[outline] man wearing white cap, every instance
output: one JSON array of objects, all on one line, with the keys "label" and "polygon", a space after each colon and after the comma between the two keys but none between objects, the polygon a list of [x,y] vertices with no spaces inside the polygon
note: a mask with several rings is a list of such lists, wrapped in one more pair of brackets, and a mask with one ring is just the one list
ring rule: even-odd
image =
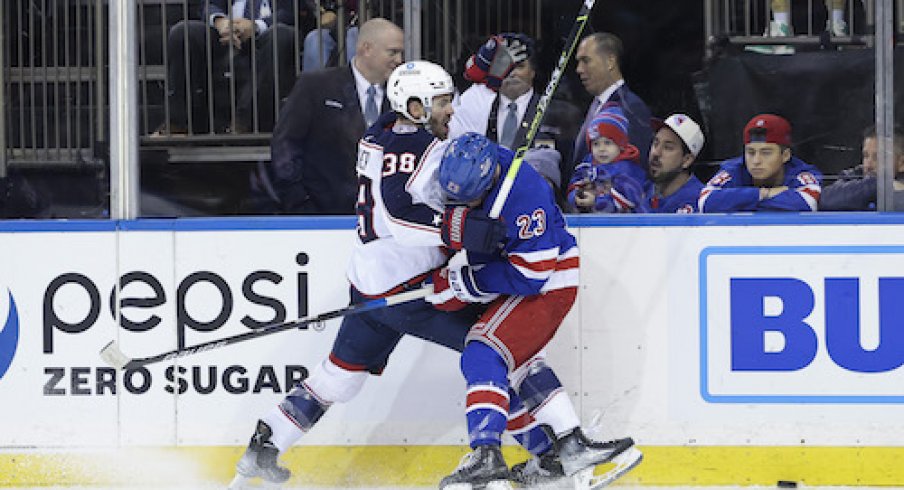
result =
[{"label": "man wearing white cap", "polygon": [[672,114],[663,121],[653,120],[651,126],[656,130],[651,145],[649,155],[649,170],[650,180],[646,193],[650,209],[653,213],[673,213],[684,214],[697,212],[697,201],[704,184],[692,172],[693,166],[704,144],[704,136],[698,124],[685,114]]}]

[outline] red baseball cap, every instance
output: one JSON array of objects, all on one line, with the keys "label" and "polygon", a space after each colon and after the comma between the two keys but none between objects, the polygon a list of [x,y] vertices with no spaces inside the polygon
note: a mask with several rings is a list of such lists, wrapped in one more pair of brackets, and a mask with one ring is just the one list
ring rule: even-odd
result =
[{"label": "red baseball cap", "polygon": [[[753,142],[772,143],[784,146],[791,146],[791,126],[789,122],[780,116],[772,114],[761,114],[752,118],[747,124],[744,129],[744,145]],[[762,129],[766,131],[762,135],[758,135],[752,140],[749,132],[753,129]]]}]

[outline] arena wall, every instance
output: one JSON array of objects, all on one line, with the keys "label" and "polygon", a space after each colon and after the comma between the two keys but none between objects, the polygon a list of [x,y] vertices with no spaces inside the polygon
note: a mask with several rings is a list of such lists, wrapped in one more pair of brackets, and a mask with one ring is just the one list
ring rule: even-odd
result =
[{"label": "arena wall", "polygon": [[[582,287],[578,302],[548,350],[587,427],[599,438],[633,436],[645,453],[645,462],[623,481],[651,485],[771,485],[782,479],[817,485],[904,485],[901,406],[904,390],[904,214],[815,214],[803,215],[569,217],[581,247]],[[338,319],[122,373],[106,366],[97,352],[115,338],[128,355],[142,357],[247,331],[255,326],[339,308],[348,302],[344,266],[354,244],[353,217],[110,221],[0,222],[0,367],[0,486],[87,484],[141,480],[165,486],[190,473],[198,482],[227,482],[256,420],[328,353]],[[284,456],[298,483],[316,485],[431,485],[455,466],[466,449],[462,380],[455,353],[408,338],[401,343],[383,376],[370,380],[355,401],[332,407],[316,429]],[[506,447],[510,464],[526,457],[518,447]],[[180,468],[176,478],[157,468]]]}]

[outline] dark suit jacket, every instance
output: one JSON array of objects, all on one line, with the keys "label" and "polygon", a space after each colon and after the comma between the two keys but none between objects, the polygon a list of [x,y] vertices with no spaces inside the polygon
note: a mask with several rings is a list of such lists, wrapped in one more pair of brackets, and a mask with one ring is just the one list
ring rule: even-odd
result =
[{"label": "dark suit jacket", "polygon": [[[552,99],[548,105],[542,121],[534,140],[533,147],[551,147],[557,150],[562,158],[560,168],[562,175],[570,174],[573,146],[576,132],[579,128],[580,116],[579,109],[567,102],[556,99]],[[525,143],[527,134],[536,114],[538,103],[542,97],[540,93],[535,91],[529,102],[514,141],[512,150],[516,149]],[[490,139],[496,142],[499,138],[497,124],[497,118],[501,99],[498,95],[494,101],[488,117],[486,135]]]},{"label": "dark suit jacket", "polygon": [[[623,111],[629,123],[629,130],[628,134],[630,143],[637,147],[640,152],[639,163],[645,169],[648,165],[648,158],[652,137],[652,132],[650,124],[651,116],[651,111],[643,100],[628,88],[627,84],[623,84],[611,96],[608,101],[618,103]],[[574,165],[580,162],[589,152],[587,144],[585,131],[582,131],[576,136],[577,140],[575,146],[576,150],[573,156]]]},{"label": "dark suit jacket", "polygon": [[[302,73],[282,109],[271,142],[271,157],[273,185],[283,212],[310,214],[354,214],[357,182],[355,167],[357,156],[357,143],[366,130],[351,68],[347,66]],[[388,98],[384,95],[382,112],[389,109]]]}]

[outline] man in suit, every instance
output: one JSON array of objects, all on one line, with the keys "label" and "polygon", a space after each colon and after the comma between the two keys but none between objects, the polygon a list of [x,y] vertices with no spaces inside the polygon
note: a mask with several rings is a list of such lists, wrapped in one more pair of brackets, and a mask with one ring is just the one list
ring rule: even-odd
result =
[{"label": "man in suit", "polygon": [[623,52],[623,44],[618,37],[610,33],[598,32],[585,37],[579,44],[576,55],[577,65],[576,70],[584,87],[594,98],[588,111],[583,125],[574,142],[573,166],[582,161],[589,152],[586,139],[586,128],[597,113],[606,103],[613,102],[618,103],[628,120],[629,125],[628,136],[629,142],[640,150],[641,155],[638,161],[645,165],[647,161],[652,137],[652,131],[650,125],[651,113],[645,102],[629,89],[622,76],[620,65]]},{"label": "man in suit", "polygon": [[[275,93],[281,98],[288,93],[295,80],[294,32],[295,16],[291,2],[279,2],[277,9],[274,0],[210,0],[202,14],[203,20],[187,19],[180,21],[170,29],[167,42],[167,100],[169,118],[154,135],[209,131],[208,86],[207,75],[209,65],[213,78],[212,84],[217,102],[226,102],[230,89],[226,85],[228,76],[232,76],[236,85],[236,119],[229,124],[230,130],[237,132],[272,130],[275,113]],[[211,110],[219,123],[232,118],[229,104],[222,103]],[[193,115],[192,128],[188,123],[188,111]],[[275,42],[278,59],[273,57]]]},{"label": "man in suit", "polygon": [[404,50],[403,31],[387,19],[373,18],[360,27],[355,56],[347,67],[336,67],[301,74],[282,110],[271,141],[271,156],[273,193],[278,202],[278,212],[309,214],[354,214],[357,191],[355,167],[358,141],[380,113],[390,109],[385,92],[385,83],[394,69],[401,64]]}]

